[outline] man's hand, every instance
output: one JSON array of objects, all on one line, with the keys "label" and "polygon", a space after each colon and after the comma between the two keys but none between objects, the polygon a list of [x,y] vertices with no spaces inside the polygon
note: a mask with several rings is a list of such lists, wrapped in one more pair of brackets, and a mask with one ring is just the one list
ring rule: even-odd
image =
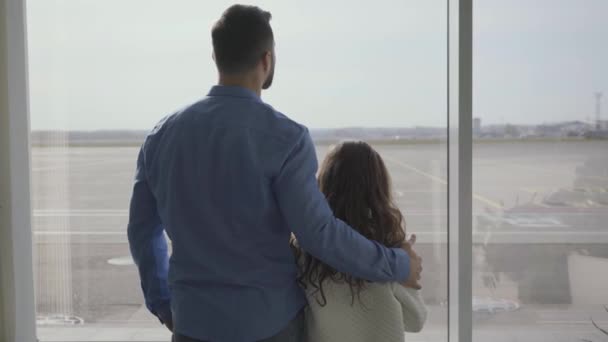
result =
[{"label": "man's hand", "polygon": [[403,286],[419,290],[422,288],[419,282],[421,278],[422,266],[422,258],[418,256],[416,252],[412,248],[416,241],[416,236],[417,235],[413,234],[408,241],[404,242],[401,247],[407,252],[410,257],[410,271],[409,276],[405,283],[402,283]]},{"label": "man's hand", "polygon": [[172,314],[170,310],[167,311],[158,313],[158,318],[162,324],[166,326],[169,331],[173,332],[173,325]]},{"label": "man's hand", "polygon": [[162,323],[166,326],[169,331],[173,333],[173,323],[170,319],[169,321],[163,321]]}]

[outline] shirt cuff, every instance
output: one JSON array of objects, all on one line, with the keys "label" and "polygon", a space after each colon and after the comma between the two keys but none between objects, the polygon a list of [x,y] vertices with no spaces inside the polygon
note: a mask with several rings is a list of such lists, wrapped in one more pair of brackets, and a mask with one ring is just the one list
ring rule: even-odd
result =
[{"label": "shirt cuff", "polygon": [[404,250],[400,248],[392,248],[395,254],[395,262],[393,272],[396,281],[401,282],[406,282],[409,277],[410,271],[410,257],[408,253]]}]

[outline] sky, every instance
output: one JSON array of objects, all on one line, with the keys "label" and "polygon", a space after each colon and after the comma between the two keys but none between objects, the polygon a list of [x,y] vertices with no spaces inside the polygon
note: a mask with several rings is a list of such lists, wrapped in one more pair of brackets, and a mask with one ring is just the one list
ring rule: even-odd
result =
[{"label": "sky", "polygon": [[[218,80],[212,54],[210,31],[212,24],[233,1],[87,0],[27,0],[31,123],[32,129],[98,130],[103,129],[150,129],[160,118],[202,98]],[[273,87],[263,93],[263,99],[291,118],[312,128],[446,126],[447,79],[446,40],[446,0],[322,1],[262,0],[252,3],[272,12],[277,54],[277,68]],[[509,123],[533,124],[571,120],[590,121],[594,116],[594,91],[604,91],[603,114],[608,116],[608,0],[476,0],[474,6],[474,116],[481,118],[483,124]]]}]

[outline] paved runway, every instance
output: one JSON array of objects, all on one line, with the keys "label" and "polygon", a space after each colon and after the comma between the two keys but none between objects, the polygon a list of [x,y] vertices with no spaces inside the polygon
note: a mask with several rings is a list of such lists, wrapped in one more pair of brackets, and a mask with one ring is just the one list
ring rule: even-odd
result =
[{"label": "paved runway", "polygon": [[[474,147],[474,232],[477,243],[489,242],[486,246],[479,245],[475,250],[476,294],[481,298],[513,301],[524,308],[532,306],[534,314],[524,316],[523,311],[478,317],[480,326],[508,321],[526,325],[546,321],[537,311],[556,300],[560,305],[569,302],[568,287],[559,288],[539,298],[533,297],[545,283],[536,281],[567,277],[567,267],[548,265],[572,251],[572,243],[585,250],[608,250],[608,204],[601,202],[608,190],[608,141],[568,141],[570,142],[480,143]],[[155,321],[142,310],[142,301],[135,268],[125,259],[129,254],[126,239],[127,210],[138,148],[128,147],[74,147],[67,150],[53,147],[33,148],[32,159],[34,221],[38,309],[41,315],[61,314],[79,316],[86,323],[116,324],[127,321],[151,325]],[[425,260],[426,300],[439,307],[447,297],[447,257],[445,241],[447,233],[447,181],[446,144],[398,144],[377,145],[393,177],[395,198],[406,218],[408,232],[419,234],[420,250]],[[522,251],[537,250],[542,244],[560,253],[549,261],[538,255],[531,261],[511,248],[521,244]],[[496,259],[508,261],[514,268],[529,269],[528,273],[518,273],[496,261],[493,273],[487,265]],[[557,192],[564,192],[569,204],[561,205],[545,201]],[[446,322],[445,314],[435,314],[431,323],[439,327]],[[318,146],[318,156],[321,161],[328,146]],[[514,253],[520,254],[524,259],[507,259]],[[552,267],[559,271],[544,273],[538,271]],[[572,191],[576,188],[586,189],[584,193]],[[488,278],[497,285],[488,287]],[[556,312],[569,312],[551,307]],[[571,320],[561,317],[562,323]],[[503,273],[502,279],[494,273]]]},{"label": "paved runway", "polygon": [[[54,236],[58,234],[68,234],[77,238],[96,236],[103,240],[124,241],[124,231],[137,149],[132,147],[98,148],[77,147],[69,149],[68,153],[61,149],[51,148],[35,148],[32,159],[35,225],[34,229],[39,236]],[[606,190],[608,186],[608,176],[605,169],[608,162],[608,142],[567,142],[563,143],[486,143],[477,145],[475,149],[474,174],[474,210],[476,214],[513,207],[518,203],[537,202],[550,193],[561,188],[570,188],[577,185],[577,170],[594,161],[605,168],[598,170],[588,187]],[[376,146],[383,156],[393,178],[395,197],[406,217],[409,230],[425,237],[425,233],[445,232],[447,207],[447,174],[445,144],[413,144]],[[318,152],[320,161],[327,150],[327,146],[320,146]],[[585,227],[585,231],[602,232],[604,227]]]}]

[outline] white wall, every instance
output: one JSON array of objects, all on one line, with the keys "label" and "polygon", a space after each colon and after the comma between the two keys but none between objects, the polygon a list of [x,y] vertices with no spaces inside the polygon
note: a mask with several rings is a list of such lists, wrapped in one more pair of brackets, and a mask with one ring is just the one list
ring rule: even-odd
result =
[{"label": "white wall", "polygon": [[27,87],[27,67],[25,31],[25,10],[23,0],[0,0],[0,342],[36,342],[35,321],[35,307],[32,264],[32,245],[29,170],[29,129]]}]

